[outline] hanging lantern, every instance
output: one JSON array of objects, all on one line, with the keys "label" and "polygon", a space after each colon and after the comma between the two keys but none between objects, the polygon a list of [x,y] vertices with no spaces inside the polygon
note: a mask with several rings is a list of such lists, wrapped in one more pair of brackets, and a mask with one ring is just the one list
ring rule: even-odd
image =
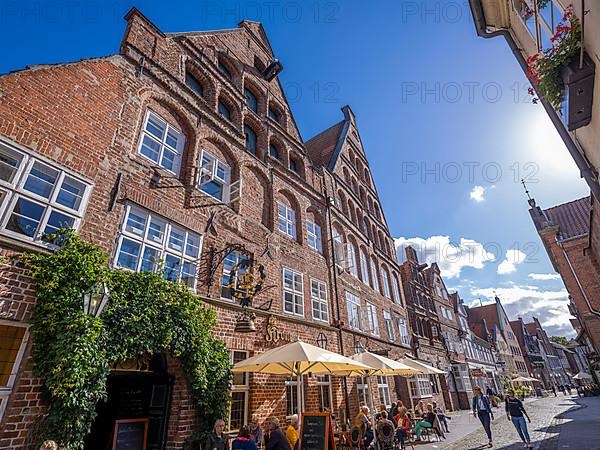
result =
[{"label": "hanging lantern", "polygon": [[110,295],[107,284],[104,282],[97,282],[88,290],[83,293],[83,310],[85,314],[91,315],[97,318],[101,315],[110,297]]}]

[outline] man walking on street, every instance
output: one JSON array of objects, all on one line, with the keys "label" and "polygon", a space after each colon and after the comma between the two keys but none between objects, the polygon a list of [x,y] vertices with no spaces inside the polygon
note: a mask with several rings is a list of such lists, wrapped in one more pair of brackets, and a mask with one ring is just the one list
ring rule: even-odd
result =
[{"label": "man walking on street", "polygon": [[491,421],[493,418],[493,413],[491,409],[490,404],[486,397],[483,394],[480,387],[474,387],[474,396],[472,400],[472,409],[474,417],[478,417],[485,431],[488,438],[488,443],[489,447],[492,447]]},{"label": "man walking on street", "polygon": [[511,420],[518,432],[521,438],[525,444],[525,448],[532,448],[526,422],[523,414],[531,424],[531,421],[524,408],[522,401],[516,398],[513,390],[508,390],[505,402],[505,406],[508,419]]}]

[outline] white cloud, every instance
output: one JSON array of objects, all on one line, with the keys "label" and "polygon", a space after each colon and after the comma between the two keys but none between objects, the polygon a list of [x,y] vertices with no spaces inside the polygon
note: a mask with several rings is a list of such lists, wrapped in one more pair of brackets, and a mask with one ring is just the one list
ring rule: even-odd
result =
[{"label": "white cloud", "polygon": [[499,265],[497,269],[497,273],[503,275],[513,273],[517,270],[516,266],[524,262],[527,256],[524,252],[514,249],[510,249],[506,251],[505,258]]},{"label": "white cloud", "polygon": [[[568,310],[568,293],[565,289],[545,291],[533,286],[516,286],[508,288],[471,288],[472,297],[488,298],[487,304],[493,301],[495,294],[500,298],[510,320],[514,320],[521,316],[527,322],[532,321],[533,316],[538,319],[549,335],[564,335],[568,337],[575,334],[570,322],[571,315]],[[479,300],[474,300],[470,306],[479,306]]]},{"label": "white cloud", "polygon": [[473,187],[474,188],[469,192],[470,199],[478,203],[485,201],[485,197],[484,196],[486,188],[482,187],[484,186],[477,185]]},{"label": "white cloud", "polygon": [[459,243],[451,243],[449,236],[432,236],[425,239],[420,237],[406,238],[402,237],[395,239],[395,245],[400,261],[404,261],[405,257],[404,248],[410,244],[416,251],[421,263],[430,263],[437,262],[444,277],[448,279],[454,278],[460,276],[461,270],[465,267],[469,267],[477,269],[482,269],[486,262],[493,261],[495,257],[493,253],[486,251],[483,244],[473,240],[465,238],[461,238]]},{"label": "white cloud", "polygon": [[559,274],[548,274],[531,273],[527,275],[529,276],[528,277],[534,280],[548,281],[549,280],[560,280],[561,278]]}]

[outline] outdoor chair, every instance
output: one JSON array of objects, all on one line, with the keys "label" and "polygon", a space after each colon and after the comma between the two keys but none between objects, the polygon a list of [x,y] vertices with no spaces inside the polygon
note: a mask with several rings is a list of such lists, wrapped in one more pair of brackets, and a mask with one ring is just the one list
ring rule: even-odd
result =
[{"label": "outdoor chair", "polygon": [[361,449],[364,447],[363,434],[363,430],[358,426],[353,426],[351,430],[350,431],[350,440],[349,444],[351,449]]},{"label": "outdoor chair", "polygon": [[377,439],[379,446],[379,450],[393,450],[394,446],[394,442],[395,432],[394,428],[392,424],[386,422],[378,424],[377,429]]}]

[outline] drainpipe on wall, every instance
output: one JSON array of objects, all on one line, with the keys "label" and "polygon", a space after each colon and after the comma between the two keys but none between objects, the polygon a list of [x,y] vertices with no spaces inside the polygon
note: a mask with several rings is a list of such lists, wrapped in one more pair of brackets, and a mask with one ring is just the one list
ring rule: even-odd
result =
[{"label": "drainpipe on wall", "polygon": [[[582,176],[590,188],[595,198],[600,200],[600,186],[595,168],[591,166],[587,159],[582,153],[563,123],[557,112],[544,98],[540,96],[540,101],[554,126],[575,162]],[[528,69],[526,61],[510,32],[506,29],[502,29],[492,32],[488,32],[481,0],[469,0],[471,9],[478,36],[487,39],[494,38],[500,36],[504,37],[523,71],[525,74]]]}]

